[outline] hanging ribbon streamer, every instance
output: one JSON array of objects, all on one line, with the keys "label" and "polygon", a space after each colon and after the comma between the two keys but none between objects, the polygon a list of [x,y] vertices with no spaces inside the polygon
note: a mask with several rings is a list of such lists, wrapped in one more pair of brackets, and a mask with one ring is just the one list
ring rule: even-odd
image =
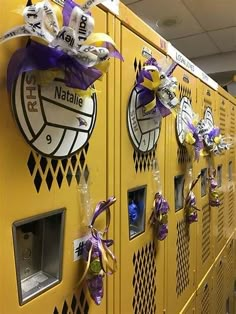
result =
[{"label": "hanging ribbon streamer", "polygon": [[196,199],[193,189],[197,183],[201,176],[201,173],[200,173],[195,180],[192,181],[189,187],[185,200],[184,208],[186,215],[186,219],[189,224],[193,223],[198,221],[198,217],[197,212],[198,211],[200,210],[196,207]]},{"label": "hanging ribbon streamer", "polygon": [[175,112],[177,104],[179,103],[178,99],[176,96],[177,82],[176,78],[172,77],[172,74],[177,64],[173,62],[166,72],[162,71],[161,67],[154,58],[151,58],[145,62],[143,67],[138,76],[136,85],[139,90],[139,98],[140,104],[144,109],[146,113],[152,112],[158,110],[164,118],[172,112]]},{"label": "hanging ribbon streamer", "polygon": [[210,154],[211,153],[215,154],[213,155],[218,155],[223,153],[224,151],[229,150],[231,145],[232,145],[232,138],[228,137],[223,137],[220,133],[220,129],[219,127],[210,125],[205,119],[203,119],[199,122],[198,127],[198,131],[201,135],[203,139],[204,146],[201,154],[205,156]]},{"label": "hanging ribbon streamer", "polygon": [[159,240],[163,240],[167,237],[168,233],[168,217],[169,205],[168,203],[162,195],[162,190],[160,176],[159,166],[156,158],[153,160],[152,169],[153,175],[154,189],[159,191],[155,194],[153,205],[153,210],[150,219],[151,224],[153,224],[155,229],[155,233],[157,237]]},{"label": "hanging ribbon streamer", "polygon": [[64,79],[67,86],[84,90],[88,88],[107,71],[110,57],[116,57],[123,61],[123,58],[117,50],[113,41],[108,35],[101,33],[93,33],[94,27],[94,20],[89,11],[91,7],[102,2],[104,0],[94,1],[88,1],[81,7],[71,0],[65,0],[63,11],[63,25],[60,29],[57,16],[50,3],[46,0],[26,7],[23,12],[23,16],[25,24],[14,28],[4,34],[0,38],[0,43],[22,36],[26,36],[35,37],[41,39],[46,45],[33,41],[25,48],[17,50],[13,55],[9,64],[8,69],[7,85],[9,91],[20,73],[35,70],[49,70],[60,69],[64,74]]},{"label": "hanging ribbon streamer", "polygon": [[[117,266],[117,262],[115,257],[109,248],[113,244],[113,240],[109,239],[109,240],[104,239],[107,235],[110,223],[110,206],[115,203],[116,199],[114,197],[110,197],[107,201],[102,201],[98,203],[96,207],[89,227],[91,234],[88,240],[86,241],[83,252],[83,258],[86,262],[86,268],[84,273],[78,285],[85,279],[88,287],[89,291],[91,297],[98,306],[101,302],[103,297],[103,279],[106,274],[113,274],[116,270]],[[107,224],[103,232],[98,231],[94,226],[96,220],[103,212],[107,212],[106,213]],[[112,259],[113,265],[110,264],[108,258]]]},{"label": "hanging ribbon streamer", "polygon": [[213,170],[209,171],[209,175],[208,179],[209,183],[209,205],[213,207],[218,207],[222,204],[221,203],[219,198],[221,193],[217,188],[217,181],[215,179],[216,174],[216,170],[214,168]]},{"label": "hanging ribbon streamer", "polygon": [[194,158],[195,160],[199,160],[201,150],[203,149],[203,139],[201,135],[197,126],[198,126],[198,119],[197,115],[193,112],[193,117],[192,121],[188,121],[185,132],[185,136],[184,143],[190,153],[192,154],[193,151]]}]

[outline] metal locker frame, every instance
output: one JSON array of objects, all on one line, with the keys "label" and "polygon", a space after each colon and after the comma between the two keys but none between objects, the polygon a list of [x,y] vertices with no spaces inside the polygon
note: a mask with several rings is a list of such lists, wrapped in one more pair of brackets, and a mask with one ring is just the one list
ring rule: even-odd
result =
[{"label": "metal locker frame", "polygon": [[[205,192],[206,194],[202,196],[201,185],[200,183],[196,188],[197,204],[200,211],[198,212],[197,235],[197,285],[199,284],[209,269],[212,264],[214,260],[214,252],[213,229],[214,227],[213,222],[213,218],[218,209],[209,206],[209,201],[208,182],[202,177],[200,179],[203,184],[206,188]],[[199,80],[198,79],[197,90],[197,109],[196,113],[199,114],[200,119],[204,118],[205,108],[210,107],[214,116],[216,97],[216,92],[206,85]],[[195,168],[196,174],[204,170],[206,171],[206,177],[208,177],[208,170],[210,165],[214,166],[215,161],[213,157],[208,156],[206,157],[200,156],[199,161],[195,161]]]},{"label": "metal locker frame", "polygon": [[[147,47],[152,50],[153,56],[158,59],[164,57],[157,49],[154,45],[150,45],[145,38],[141,38],[136,35],[133,30],[135,23],[139,24],[139,20],[135,19],[132,22],[132,28],[121,20],[120,26],[121,42],[121,52],[127,63],[122,64],[120,76],[121,83],[118,83],[121,89],[121,100],[119,105],[120,111],[120,128],[116,129],[120,136],[120,204],[121,208],[120,217],[121,234],[119,235],[120,247],[119,273],[120,279],[119,289],[120,296],[119,313],[127,313],[145,311],[148,309],[152,311],[162,311],[164,306],[164,251],[165,241],[161,242],[156,240],[149,220],[151,213],[154,196],[152,171],[151,166],[152,159],[157,156],[161,173],[162,183],[164,187],[164,158],[159,152],[165,145],[165,121],[162,122],[161,133],[156,150],[146,154],[141,154],[135,151],[130,140],[127,130],[126,119],[128,100],[138,72],[141,68],[142,64],[145,60],[142,56],[142,48]],[[145,231],[133,239],[129,240],[128,211],[127,191],[131,189],[146,186],[146,198]],[[132,51],[126,43],[132,41]],[[153,40],[157,35],[152,31]]]},{"label": "metal locker frame", "polygon": [[[179,145],[176,136],[176,123],[175,118],[171,115],[166,118],[166,152],[165,175],[168,182],[165,186],[165,195],[169,202],[171,210],[169,216],[169,232],[167,240],[166,253],[167,258],[166,263],[167,267],[166,278],[166,288],[168,292],[166,296],[166,313],[178,313],[184,306],[194,292],[196,285],[196,246],[197,222],[188,226],[186,222],[184,210],[175,211],[175,193],[174,180],[175,176],[184,175],[189,161],[189,157],[185,148],[181,145]],[[173,73],[177,80],[179,85],[178,96],[188,96],[192,101],[193,110],[196,111],[196,95],[197,79],[187,71],[178,66]],[[193,163],[193,173],[195,172]]]},{"label": "metal locker frame", "polygon": [[224,279],[225,271],[224,254],[223,249],[214,263],[213,272],[213,294],[215,302],[214,301],[214,306],[213,313],[217,314],[221,314],[225,313],[225,301],[224,297],[225,281]]},{"label": "metal locker frame", "polygon": [[197,294],[196,301],[196,314],[213,314],[214,312],[214,305],[215,301],[213,291],[213,269],[212,264],[210,268],[199,285],[196,294]]},{"label": "metal locker frame", "polygon": [[234,286],[235,282],[235,278],[236,278],[234,274],[235,263],[234,259],[235,249],[235,238],[234,240],[235,233],[233,233],[229,239],[224,250],[224,265],[225,263],[224,272],[224,296],[225,312],[228,313],[234,313],[233,309],[234,305],[235,292],[234,291],[235,287]]},{"label": "metal locker frame", "polygon": [[193,314],[197,313],[196,310],[197,310],[196,303],[196,292],[194,292],[194,293],[184,307],[179,313],[182,314]]},{"label": "metal locker frame", "polygon": [[[1,119],[1,142],[4,148],[0,153],[1,175],[0,187],[2,192],[1,201],[2,210],[1,229],[2,249],[1,262],[8,267],[1,270],[0,275],[2,284],[0,288],[1,299],[4,303],[0,304],[1,314],[19,313],[52,314],[80,311],[86,313],[105,313],[109,299],[113,299],[113,290],[106,290],[101,306],[97,307],[90,298],[87,290],[83,287],[74,290],[83,269],[81,261],[73,262],[73,256],[74,252],[73,241],[85,234],[85,228],[81,226],[82,210],[79,206],[77,196],[77,184],[83,171],[89,182],[90,194],[94,205],[114,192],[113,170],[114,166],[113,161],[108,154],[114,150],[113,138],[114,134],[114,127],[112,119],[106,123],[108,115],[112,115],[114,109],[113,88],[109,83],[114,81],[114,68],[104,77],[102,82],[96,82],[98,105],[96,127],[88,144],[79,153],[68,159],[54,160],[42,157],[32,151],[25,142],[17,129],[10,110],[9,101],[5,86],[6,67],[12,53],[17,49],[26,44],[26,40],[21,39],[8,42],[1,46],[0,56],[2,65],[1,78],[1,88],[2,110]],[[60,283],[24,305],[19,307],[16,280],[14,253],[11,228],[14,221],[50,211],[64,206],[66,210],[63,262],[63,277]],[[98,8],[92,9],[96,22],[95,28],[97,32],[104,32],[111,31],[111,26],[108,27],[108,13]],[[8,15],[23,2],[18,0],[6,3],[5,8],[2,12],[2,22],[1,33],[12,27],[12,20]],[[15,25],[21,25],[20,16],[16,15],[14,21]],[[102,217],[99,224],[104,225],[106,217]],[[93,159],[99,153],[101,158]],[[109,177],[108,171],[111,171],[111,177]],[[109,20],[110,26],[113,21]]]}]

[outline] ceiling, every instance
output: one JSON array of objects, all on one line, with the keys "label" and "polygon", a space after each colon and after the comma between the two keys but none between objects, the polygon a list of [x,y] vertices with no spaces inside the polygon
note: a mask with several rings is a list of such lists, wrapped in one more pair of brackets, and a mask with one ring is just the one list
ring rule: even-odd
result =
[{"label": "ceiling", "polygon": [[[202,58],[208,58],[209,62],[212,55],[218,55],[227,57],[228,52],[235,52],[232,62],[235,60],[235,65],[231,72],[235,69],[236,73],[236,0],[137,0],[121,0],[125,4],[156,31],[169,41],[186,56],[198,65],[198,60],[202,61]],[[224,73],[225,71],[221,69],[220,72]],[[203,68],[205,72],[209,71]]]}]

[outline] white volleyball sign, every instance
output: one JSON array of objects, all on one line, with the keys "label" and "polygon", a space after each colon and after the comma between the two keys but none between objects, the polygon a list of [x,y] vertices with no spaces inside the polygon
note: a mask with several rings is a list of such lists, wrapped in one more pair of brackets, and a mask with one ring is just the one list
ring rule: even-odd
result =
[{"label": "white volleyball sign", "polygon": [[84,146],[88,141],[92,133],[95,124],[97,107],[97,102],[95,93],[92,97],[81,98],[78,94],[75,89],[67,87],[61,79],[56,79],[48,84],[43,85],[37,81],[36,72],[27,72],[20,75],[16,81],[12,93],[12,106],[14,115],[21,132],[26,140],[32,148],[42,155],[54,158],[65,158],[74,154]]},{"label": "white volleyball sign", "polygon": [[142,153],[146,153],[152,150],[155,146],[158,140],[160,134],[161,122],[161,116],[159,111],[153,111],[149,113],[145,113],[143,106],[140,105],[139,96],[141,90],[136,86],[132,91],[129,101],[128,107],[127,118],[127,122],[130,138],[135,148]]},{"label": "white volleyball sign", "polygon": [[180,108],[176,118],[176,120],[177,136],[180,143],[183,144],[185,139],[186,133],[187,133],[189,129],[188,125],[190,122],[191,124],[194,117],[194,113],[193,113],[191,101],[188,97],[185,96],[181,99],[180,104]]}]

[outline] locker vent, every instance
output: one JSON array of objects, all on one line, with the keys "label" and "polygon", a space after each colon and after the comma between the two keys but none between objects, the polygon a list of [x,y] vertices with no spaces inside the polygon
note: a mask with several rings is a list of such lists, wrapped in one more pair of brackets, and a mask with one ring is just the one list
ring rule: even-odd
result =
[{"label": "locker vent", "polygon": [[224,234],[224,197],[223,192],[219,197],[221,204],[218,209],[217,226],[217,240],[219,243],[222,239]]},{"label": "locker vent", "polygon": [[29,172],[33,179],[34,184],[38,194],[43,183],[46,183],[48,189],[50,192],[53,183],[57,184],[58,188],[61,188],[61,186],[64,179],[70,187],[73,177],[79,184],[80,178],[82,173],[84,173],[85,180],[87,181],[89,176],[89,170],[86,161],[86,157],[88,152],[89,146],[88,142],[85,147],[81,151],[81,152],[67,159],[63,159],[61,160],[46,158],[40,155],[33,151],[30,153],[27,164]]},{"label": "locker vent", "polygon": [[88,314],[89,312],[89,305],[84,292],[83,289],[77,294],[77,293],[72,295],[71,297],[66,299],[63,303],[61,307],[55,307],[53,313],[51,314]]},{"label": "locker vent", "polygon": [[136,81],[137,81],[139,73],[140,72],[142,68],[142,64],[141,60],[137,60],[137,58],[134,59],[133,67],[134,65],[134,70],[136,74]]},{"label": "locker vent", "polygon": [[179,95],[180,99],[185,96],[189,98],[192,102],[192,92],[191,87],[190,89],[187,85],[186,87],[185,85],[180,83],[178,87],[179,91]]},{"label": "locker vent", "polygon": [[201,305],[201,314],[210,314],[210,292],[208,284],[206,284],[204,288],[204,290],[202,294]]},{"label": "locker vent", "polygon": [[133,281],[134,294],[132,306],[133,305],[134,314],[145,314],[147,313],[152,314],[156,314],[156,262],[155,264],[156,251],[154,242],[150,242],[135,253],[134,252],[133,259],[134,272]]},{"label": "locker vent", "polygon": [[227,285],[227,293],[228,291],[231,295],[232,290],[233,292],[234,280],[234,253],[233,249],[234,249],[233,245],[233,241],[232,239],[227,248],[227,253],[225,263],[226,279],[225,281]]},{"label": "locker vent", "polygon": [[191,161],[191,158],[188,153],[186,148],[182,145],[177,148],[177,156],[178,164],[185,164]]},{"label": "locker vent", "polygon": [[220,314],[224,312],[223,310],[224,308],[224,278],[223,267],[223,263],[221,260],[217,266],[216,273],[216,314]]},{"label": "locker vent", "polygon": [[228,211],[229,209],[228,216],[228,227],[234,226],[233,225],[234,215],[234,196],[233,185],[231,185],[229,189],[229,193],[228,196],[229,194],[228,203]]},{"label": "locker vent", "polygon": [[134,150],[133,155],[134,166],[135,168],[136,173],[140,172],[151,171],[152,169],[152,162],[156,155],[156,145],[153,150],[148,153],[144,154],[143,154]]},{"label": "locker vent", "polygon": [[220,122],[219,120],[219,126],[221,130],[221,134],[224,135],[226,135],[226,113],[224,105],[221,102],[220,106],[219,117]]},{"label": "locker vent", "polygon": [[177,262],[176,269],[176,293],[178,297],[182,294],[189,284],[189,280],[190,260],[189,262],[190,256],[190,249],[189,244],[190,240],[188,227],[186,223],[185,219],[183,220],[178,222],[177,225],[177,240],[176,245],[177,249],[176,264]]},{"label": "locker vent", "polygon": [[[234,138],[236,130],[235,129],[235,108],[233,105],[230,113],[230,124],[229,135],[233,138]],[[230,148],[230,153],[233,154],[234,154],[234,145],[231,145]]]},{"label": "locker vent", "polygon": [[202,264],[204,264],[207,259],[210,255],[211,247],[210,239],[211,239],[210,235],[211,231],[210,222],[210,207],[207,203],[202,209]]}]

